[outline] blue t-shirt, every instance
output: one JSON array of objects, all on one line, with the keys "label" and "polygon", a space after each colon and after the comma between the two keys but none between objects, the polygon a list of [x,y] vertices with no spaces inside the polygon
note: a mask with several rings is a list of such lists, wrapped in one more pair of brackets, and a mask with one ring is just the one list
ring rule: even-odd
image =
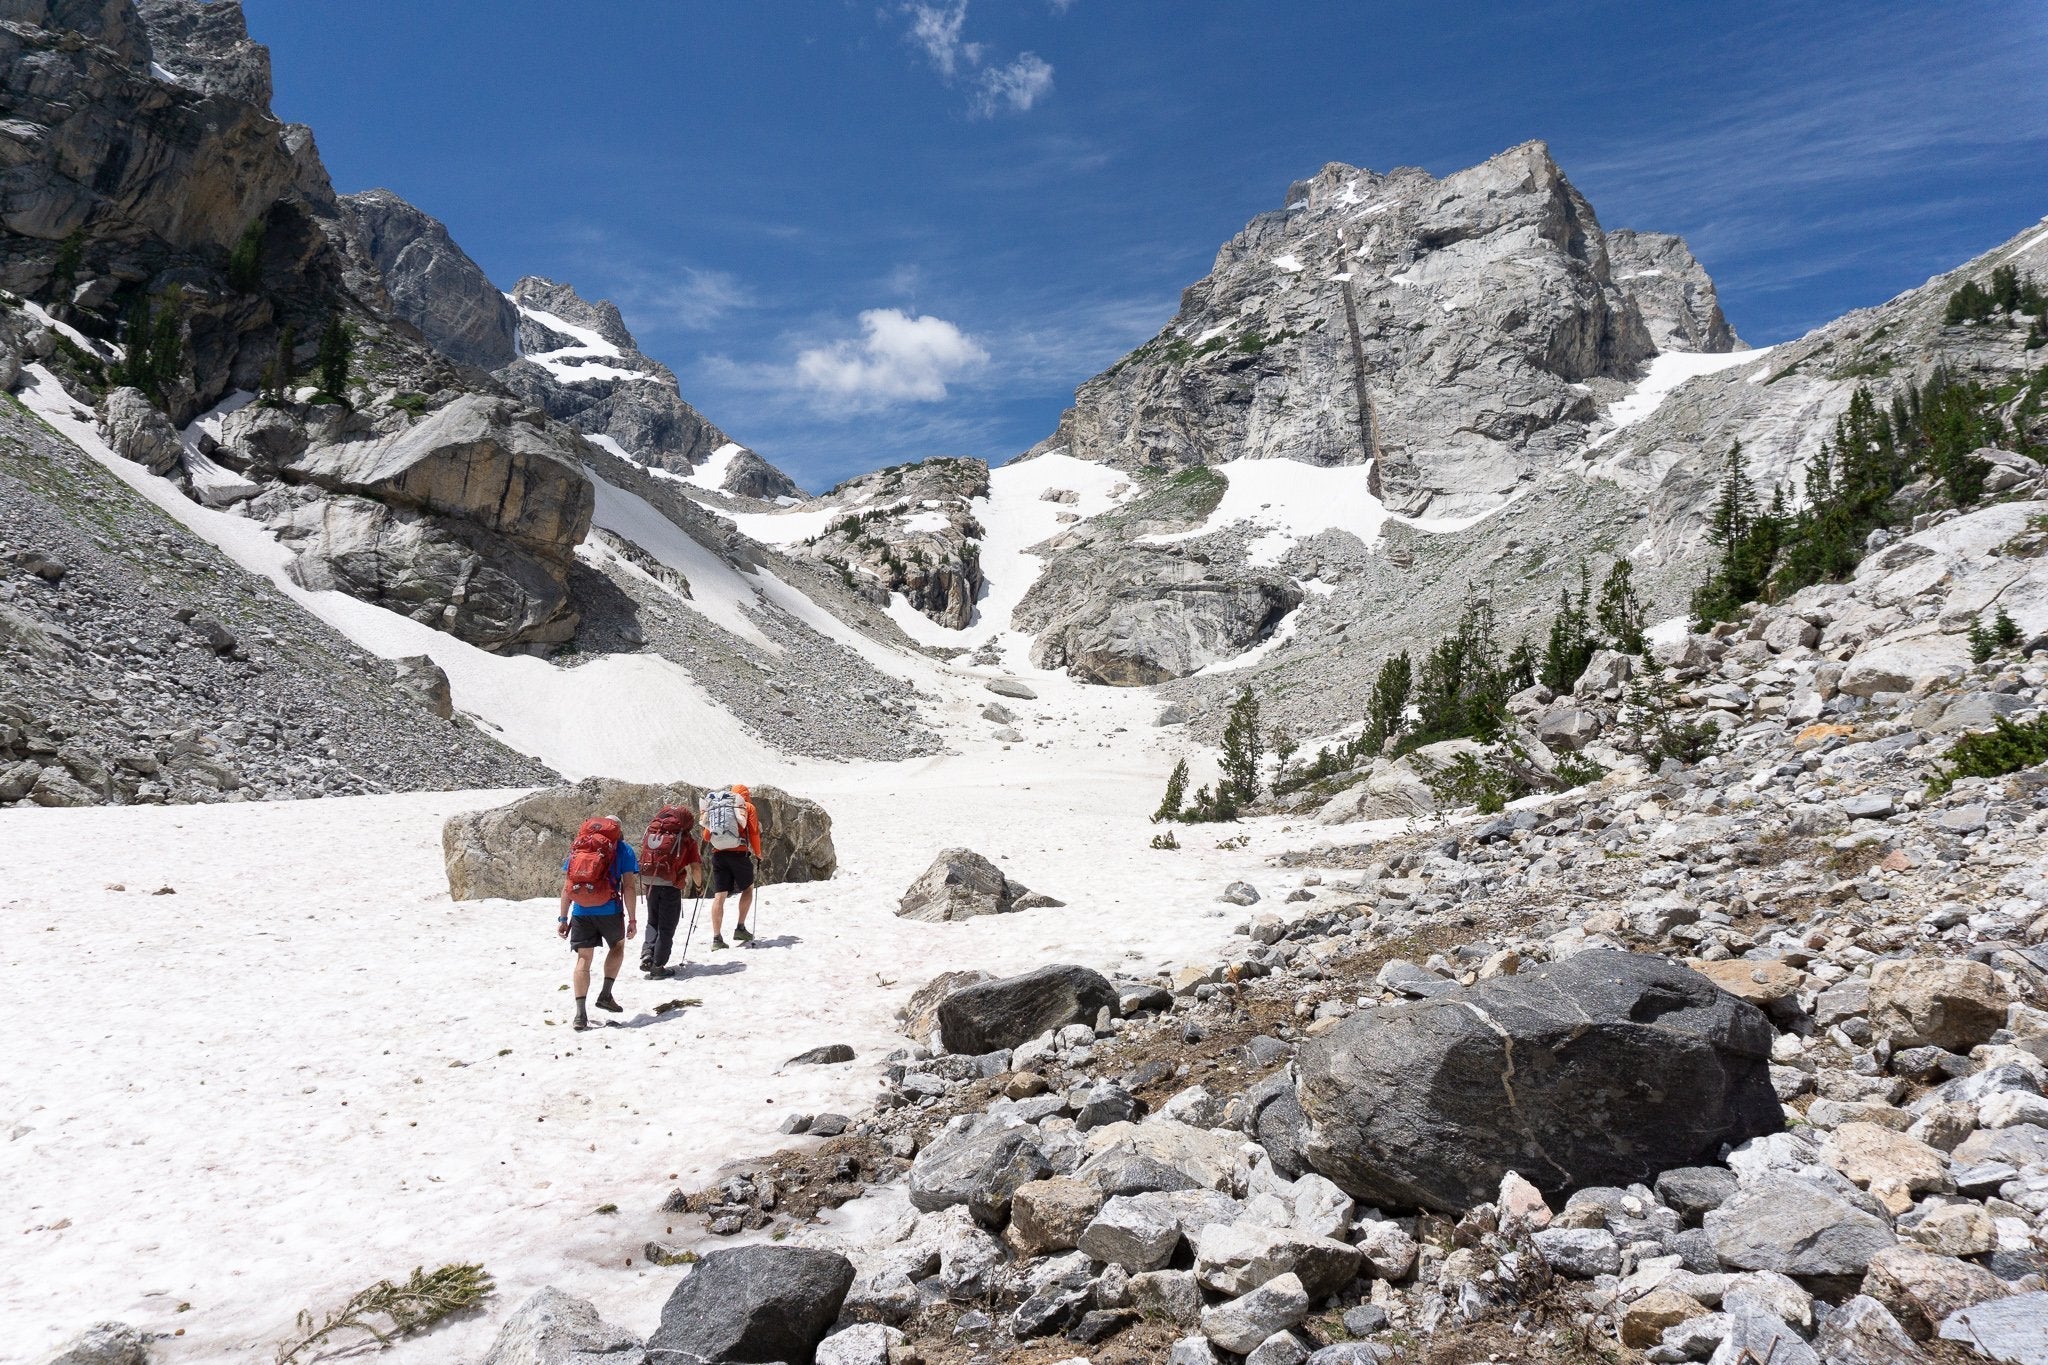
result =
[{"label": "blue t-shirt", "polygon": [[[636,853],[630,842],[622,839],[617,846],[611,868],[611,877],[615,886],[621,885],[625,874],[636,874],[639,870]],[[610,902],[603,905],[591,907],[571,904],[571,916],[599,916],[623,913],[623,905],[619,896],[615,895]],[[562,867],[566,876],[569,864],[566,858]]]}]

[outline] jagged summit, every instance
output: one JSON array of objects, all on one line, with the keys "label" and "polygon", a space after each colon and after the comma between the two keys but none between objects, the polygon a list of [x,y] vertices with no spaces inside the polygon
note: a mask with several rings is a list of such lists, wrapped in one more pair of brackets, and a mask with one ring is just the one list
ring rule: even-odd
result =
[{"label": "jagged summit", "polygon": [[478,368],[496,370],[518,357],[518,316],[512,305],[453,239],[444,225],[392,191],[379,188],[341,197],[351,234],[384,278],[393,310],[416,326],[431,344],[450,358]]},{"label": "jagged summit", "polygon": [[1607,397],[1661,350],[1725,350],[1737,344],[1714,300],[1711,283],[1678,238],[1626,236],[1620,268],[1594,212],[1539,141],[1440,179],[1414,167],[1380,173],[1335,162],[1289,188],[1282,208],[1258,216],[1219,250],[1210,274],[1185,290],[1176,317],[1150,342],[1083,386],[1056,433],[1041,445],[1134,469],[1172,469],[1278,455],[1319,465],[1373,464],[1380,496],[1398,513],[1462,516],[1496,507],[1529,477],[1577,447]]}]

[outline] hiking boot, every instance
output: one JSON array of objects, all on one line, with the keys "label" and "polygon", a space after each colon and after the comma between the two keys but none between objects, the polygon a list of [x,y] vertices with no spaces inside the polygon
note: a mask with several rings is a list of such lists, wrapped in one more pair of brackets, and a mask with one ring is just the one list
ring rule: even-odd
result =
[{"label": "hiking boot", "polygon": [[733,935],[733,941],[737,943],[745,943],[754,941],[755,936],[743,923],[736,926]]},{"label": "hiking boot", "polygon": [[598,1008],[613,1012],[622,1012],[623,1007],[615,1000],[609,990],[604,990],[596,999],[594,1003]]},{"label": "hiking boot", "polygon": [[647,979],[662,980],[672,979],[674,973],[672,968],[664,966],[649,969],[646,973]]},{"label": "hiking boot", "polygon": [[715,951],[725,950],[730,946],[723,937],[714,936],[711,947]]}]

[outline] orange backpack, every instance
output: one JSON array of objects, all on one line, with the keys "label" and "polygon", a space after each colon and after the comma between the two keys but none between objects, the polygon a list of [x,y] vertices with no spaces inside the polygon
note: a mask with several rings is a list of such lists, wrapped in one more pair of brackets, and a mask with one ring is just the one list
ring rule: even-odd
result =
[{"label": "orange backpack", "polygon": [[572,902],[581,908],[598,908],[611,902],[619,895],[619,888],[611,872],[623,834],[618,821],[605,817],[595,817],[583,823],[571,845],[566,877],[566,890]]}]

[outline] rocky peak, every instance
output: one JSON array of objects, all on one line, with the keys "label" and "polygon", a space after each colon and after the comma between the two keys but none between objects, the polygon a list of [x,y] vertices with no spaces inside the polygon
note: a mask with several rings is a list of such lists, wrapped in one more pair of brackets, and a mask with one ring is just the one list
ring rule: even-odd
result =
[{"label": "rocky peak", "polygon": [[1681,237],[1663,233],[1642,233],[1620,228],[1606,236],[1612,279],[1634,299],[1658,351],[1720,353],[1746,348],[1722,314],[1713,282]]},{"label": "rocky peak", "polygon": [[393,310],[420,330],[429,343],[453,360],[488,370],[511,364],[518,354],[519,313],[476,264],[453,240],[445,225],[387,189],[373,189],[342,198],[350,235],[382,276]]},{"label": "rocky peak", "polygon": [[110,51],[128,68],[141,68],[151,60],[150,38],[132,0],[9,0],[0,10],[0,21],[32,29],[74,33]]},{"label": "rocky peak", "polygon": [[550,351],[578,344],[578,338],[548,327],[545,321],[532,315],[538,311],[598,334],[606,343],[643,361],[636,342],[616,305],[609,300],[587,301],[571,285],[529,275],[516,283],[510,298],[520,309],[521,348],[528,352]]},{"label": "rocky peak", "polygon": [[1413,167],[1383,174],[1335,163],[1291,187],[1281,210],[1260,215],[1220,250],[1210,275],[1185,291],[1178,314],[1154,340],[1085,385],[1048,446],[1133,469],[1166,469],[1279,456],[1319,465],[1373,464],[1387,505],[1408,514],[1463,515],[1497,506],[1527,478],[1581,444],[1600,404],[1593,386],[1631,381],[1656,349],[1635,298],[1614,280],[1605,236],[1593,211],[1541,144],[1532,141],[1441,180]]},{"label": "rocky peak", "polygon": [[273,93],[269,49],[249,37],[240,0],[138,0],[136,10],[147,34],[152,60],[179,83],[209,95],[221,95],[268,110]]}]

